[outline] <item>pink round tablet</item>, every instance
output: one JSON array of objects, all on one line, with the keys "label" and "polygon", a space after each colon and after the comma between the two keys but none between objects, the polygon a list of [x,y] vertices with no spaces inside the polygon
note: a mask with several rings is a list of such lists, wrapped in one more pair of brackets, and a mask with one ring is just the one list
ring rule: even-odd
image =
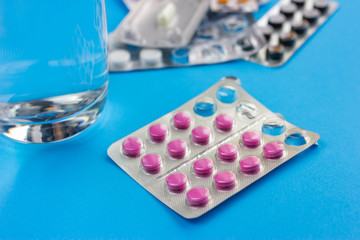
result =
[{"label": "pink round tablet", "polygon": [[209,193],[208,189],[201,187],[197,187],[188,191],[186,195],[187,195],[187,198],[189,205],[196,207],[200,207],[204,206],[208,203],[209,199]]},{"label": "pink round tablet", "polygon": [[214,176],[214,180],[217,188],[226,190],[231,189],[235,186],[236,175],[232,172],[225,171],[223,172],[218,173]]},{"label": "pink round tablet", "polygon": [[217,128],[218,129],[225,132],[231,131],[233,124],[233,120],[234,122],[233,116],[229,114],[220,114],[220,115],[216,117],[215,123]]},{"label": "pink round tablet", "polygon": [[132,137],[125,139],[122,144],[123,154],[129,157],[137,157],[140,155],[141,151],[142,143],[140,139]]},{"label": "pink round tablet", "polygon": [[148,173],[153,174],[155,174],[159,172],[161,168],[161,163],[162,159],[161,156],[160,156],[156,154],[146,154],[141,160],[142,165],[144,170]]},{"label": "pink round tablet", "polygon": [[265,158],[270,159],[278,159],[282,157],[284,152],[284,145],[280,142],[271,142],[267,144],[263,147],[264,153]]},{"label": "pink round tablet", "polygon": [[194,128],[192,131],[192,137],[194,142],[200,145],[207,145],[209,142],[211,132],[210,128],[202,126],[201,126]]},{"label": "pink round tablet", "polygon": [[252,156],[244,158],[240,161],[240,165],[242,172],[244,172],[246,174],[255,174],[259,172],[260,170],[260,165],[261,161],[258,157]]},{"label": "pink round tablet", "polygon": [[211,160],[207,158],[202,158],[204,159],[198,159],[198,160],[194,162],[193,167],[195,174],[200,177],[207,177],[211,175],[213,171],[213,164],[212,160]]},{"label": "pink round tablet", "polygon": [[167,146],[168,153],[170,157],[177,159],[183,159],[186,153],[186,142],[182,140],[174,140],[170,142],[169,142]]},{"label": "pink round tablet", "polygon": [[246,131],[242,136],[242,138],[243,146],[249,148],[256,148],[260,146],[261,144],[261,134],[259,132],[253,131]]},{"label": "pink round tablet", "polygon": [[155,142],[159,143],[164,141],[167,135],[167,127],[163,124],[153,124],[149,129],[149,135],[152,141]]},{"label": "pink round tablet", "polygon": [[176,193],[182,192],[186,189],[187,179],[186,175],[182,173],[173,173],[166,178],[166,182],[169,190],[173,192],[178,192]]},{"label": "pink round tablet", "polygon": [[228,162],[232,162],[236,160],[237,156],[238,149],[237,146],[236,146],[232,144],[227,144],[220,146],[218,149],[218,155],[220,159],[220,160]]},{"label": "pink round tablet", "polygon": [[190,127],[191,121],[191,117],[190,113],[186,112],[180,112],[176,114],[175,114],[173,118],[174,126],[179,129],[188,129]]}]

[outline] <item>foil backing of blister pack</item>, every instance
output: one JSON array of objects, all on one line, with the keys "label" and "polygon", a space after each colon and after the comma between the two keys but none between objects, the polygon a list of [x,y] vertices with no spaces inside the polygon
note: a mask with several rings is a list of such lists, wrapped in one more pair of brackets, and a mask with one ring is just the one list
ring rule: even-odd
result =
[{"label": "foil backing of blister pack", "polygon": [[[317,142],[320,136],[316,133],[299,128],[287,122],[280,116],[272,112],[243,90],[238,79],[231,77],[226,77],[198,96],[171,112],[127,136],[111,145],[108,150],[108,156],[130,176],[148,191],[174,211],[186,218],[195,218],[200,216],[262,177]],[[232,172],[236,177],[234,188],[227,190],[218,190],[214,184],[214,176],[223,171]],[[141,160],[146,154],[158,154],[162,160],[161,170],[155,174],[149,174],[144,171]],[[187,176],[187,182],[186,189],[180,193],[172,193],[167,186],[167,178],[174,173],[181,173]],[[248,156],[256,156],[261,160],[260,171],[252,175],[242,173],[239,166],[239,161]],[[169,157],[167,144],[176,139],[180,139],[187,143],[187,151],[184,159],[174,159]],[[194,174],[193,164],[197,159],[210,158],[215,166],[211,175],[204,177],[199,177]],[[191,189],[198,188],[206,189],[209,194],[208,202],[204,205],[195,207],[189,205],[188,195]],[[125,156],[122,149],[123,143],[130,137],[140,139],[142,143],[141,154],[133,158]],[[199,126],[205,126],[211,129],[211,138],[207,145],[196,145],[191,137],[192,129]],[[265,158],[263,151],[264,145],[275,141],[282,143],[285,147],[282,157],[276,160]],[[236,160],[232,162],[219,161],[218,148],[225,144],[232,144],[238,147],[238,154]],[[260,133],[262,137],[260,146],[253,149],[245,148],[241,141],[242,134],[250,130]],[[168,127],[166,138],[162,143],[155,143],[149,139],[149,127],[155,124],[162,124]],[[218,114],[230,114],[235,118],[231,131],[225,132],[216,129],[214,122]],[[189,112],[192,117],[190,128],[183,130],[174,127],[174,115],[181,112]],[[216,104],[212,116],[205,117],[198,115],[194,107],[203,102]],[[219,100],[219,90],[232,89],[238,96],[231,101]],[[264,134],[266,126],[271,130],[276,129],[275,125],[281,126],[282,131],[269,135],[269,131]],[[295,136],[301,138],[305,141],[295,145],[287,140]]]},{"label": "foil backing of blister pack", "polygon": [[155,47],[168,48],[181,47],[188,44],[201,21],[208,10],[209,6],[208,0],[141,0],[136,6],[123,20],[116,29],[117,37],[121,42],[128,44],[145,47]]},{"label": "foil backing of blister pack", "polygon": [[259,3],[257,0],[210,0],[210,7],[211,11],[218,12],[239,12],[237,11],[246,12],[254,12],[258,11]]},{"label": "foil backing of blister pack", "polygon": [[[257,22],[256,27],[265,34],[268,43],[260,49],[258,53],[248,57],[247,60],[269,67],[279,67],[286,63],[297,50],[319,29],[338,8],[338,2],[329,2],[321,0],[305,0],[303,8],[298,6],[293,2],[301,2],[303,1],[283,0],[277,4]],[[275,17],[274,20],[282,20],[278,18],[279,14],[283,16],[285,20],[278,29],[272,27],[268,20],[272,17]],[[314,8],[314,2],[326,2],[328,5],[327,9],[321,12]],[[290,11],[292,7],[288,5],[296,6],[296,10],[293,17]],[[313,13],[317,12],[321,14],[315,19],[311,18]],[[303,21],[305,12],[307,12],[307,19],[311,19],[312,23],[307,20]],[[287,8],[287,10],[282,10],[282,7]],[[304,25],[304,29],[300,27]]]},{"label": "foil backing of blister pack", "polygon": [[110,71],[127,71],[149,69],[172,67],[179,67],[204,64],[210,64],[224,62],[238,59],[242,59],[254,54],[265,44],[265,40],[261,33],[251,25],[256,21],[251,14],[243,14],[239,13],[233,14],[223,14],[209,13],[203,22],[199,27],[189,46],[178,48],[169,49],[157,48],[144,48],[131,45],[123,44],[117,36],[117,30],[109,35],[109,55],[108,59]]}]

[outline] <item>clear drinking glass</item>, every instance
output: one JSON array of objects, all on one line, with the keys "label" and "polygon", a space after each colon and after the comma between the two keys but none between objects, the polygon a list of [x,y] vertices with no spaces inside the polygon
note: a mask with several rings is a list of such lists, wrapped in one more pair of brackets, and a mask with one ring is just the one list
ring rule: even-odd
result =
[{"label": "clear drinking glass", "polygon": [[58,141],[74,136],[89,127],[98,117],[103,107],[107,95],[108,75],[106,59],[107,55],[107,32],[104,0],[77,0],[73,1],[63,0],[40,1],[22,0],[0,0],[0,132],[8,137],[19,141],[40,143]]}]

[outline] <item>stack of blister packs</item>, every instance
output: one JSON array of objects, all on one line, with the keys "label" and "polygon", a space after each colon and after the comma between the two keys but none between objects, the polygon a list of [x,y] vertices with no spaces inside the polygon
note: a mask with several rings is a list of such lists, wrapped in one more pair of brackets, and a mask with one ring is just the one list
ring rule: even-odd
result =
[{"label": "stack of blister packs", "polygon": [[335,11],[338,7],[338,3],[321,0],[281,0],[257,22],[252,15],[258,8],[269,0],[125,0],[126,4],[131,10],[114,32],[109,35],[109,65],[110,71],[126,71],[172,67],[177,67],[204,64],[212,64],[239,59],[243,59],[271,67],[277,67],[283,65],[294,53]]}]

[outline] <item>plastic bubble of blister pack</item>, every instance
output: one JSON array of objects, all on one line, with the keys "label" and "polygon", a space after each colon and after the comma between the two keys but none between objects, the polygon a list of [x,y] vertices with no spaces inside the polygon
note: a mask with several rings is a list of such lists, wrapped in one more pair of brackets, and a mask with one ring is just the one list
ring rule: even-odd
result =
[{"label": "plastic bubble of blister pack", "polygon": [[109,54],[108,59],[110,71],[126,71],[150,69],[170,67],[180,67],[203,64],[209,64],[223,62],[238,59],[243,59],[254,54],[263,47],[266,41],[260,32],[251,26],[256,21],[251,14],[233,13],[235,14],[208,13],[196,31],[195,35],[189,45],[185,47],[165,49],[163,48],[146,48],[125,44],[120,41],[118,29],[109,35]]},{"label": "plastic bubble of blister pack", "polygon": [[170,48],[186,46],[190,41],[195,31],[208,10],[209,3],[208,0],[141,0],[136,6],[123,20],[117,28],[117,38],[124,43],[138,46],[154,48],[158,47],[165,48]]},{"label": "plastic bubble of blister pack", "polygon": [[262,177],[318,141],[319,134],[299,128],[287,122],[281,115],[273,113],[243,90],[238,79],[234,77],[225,77],[206,91],[173,111],[114,143],[108,148],[108,154],[114,162],[143,187],[174,211],[186,218],[195,218],[200,216]]},{"label": "plastic bubble of blister pack", "polygon": [[270,67],[277,67],[282,65],[287,62],[292,55],[321,27],[336,10],[338,7],[338,2],[330,2],[323,0],[282,0],[277,4],[264,16],[257,22],[256,26],[263,34],[267,42],[261,50],[256,54],[248,57],[247,60],[261,64]]},{"label": "plastic bubble of blister pack", "polygon": [[238,11],[245,12],[253,12],[257,11],[259,6],[259,2],[256,0],[210,0],[210,7],[212,11],[217,12],[234,12]]}]

